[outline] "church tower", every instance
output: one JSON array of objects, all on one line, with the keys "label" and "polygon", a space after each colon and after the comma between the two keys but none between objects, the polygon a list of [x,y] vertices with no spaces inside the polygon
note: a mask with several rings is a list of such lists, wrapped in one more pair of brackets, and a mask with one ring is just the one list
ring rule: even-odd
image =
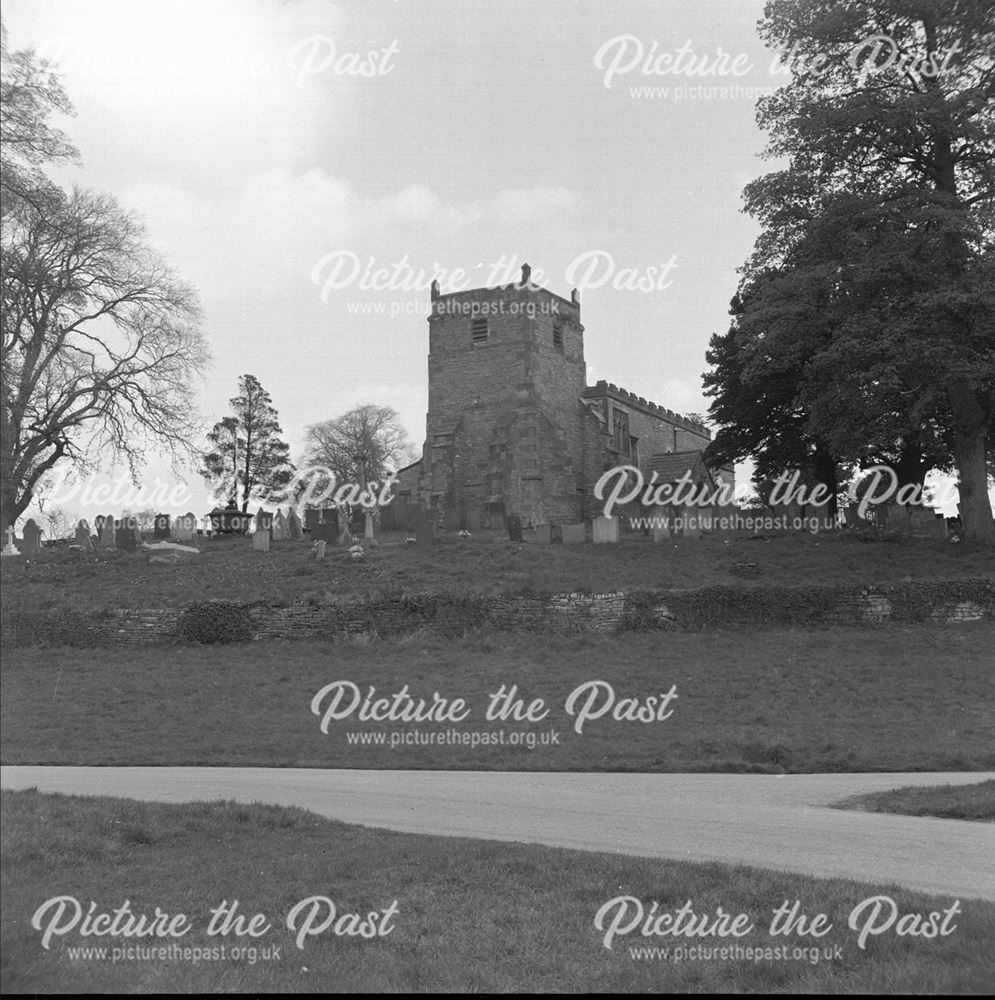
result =
[{"label": "church tower", "polygon": [[579,298],[575,290],[568,300],[532,284],[530,267],[524,264],[520,283],[441,295],[437,282],[432,285],[432,310],[429,320],[429,394],[426,443],[420,468],[419,493],[452,524],[456,522],[471,528],[493,522],[499,527],[501,516],[518,514],[524,523],[578,520],[582,510],[582,469],[584,461],[584,408],[580,401],[587,385]]}]

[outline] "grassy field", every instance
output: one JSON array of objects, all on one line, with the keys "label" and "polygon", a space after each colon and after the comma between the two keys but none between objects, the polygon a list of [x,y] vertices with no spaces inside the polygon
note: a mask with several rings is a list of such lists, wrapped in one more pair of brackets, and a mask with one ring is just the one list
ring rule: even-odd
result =
[{"label": "grassy field", "polygon": [[[995,977],[995,904],[960,899],[943,935],[928,940],[885,929],[857,944],[868,913],[858,907],[873,895],[887,895],[902,913],[943,914],[955,901],[896,889],[720,865],[655,861],[521,845],[400,834],[339,824],[300,810],[230,804],[159,805],[125,800],[44,795],[28,791],[3,794],[3,907],[0,985],[5,993],[258,992],[564,992],[985,993]],[[744,914],[749,933],[737,938],[616,935],[608,949],[595,922],[598,910],[621,895],[672,913],[688,903],[695,915]],[[127,900],[133,914],[183,914],[190,929],[181,937],[82,936],[79,925],[41,944],[52,910],[33,929],[30,919],[46,901],[60,895],[110,914]],[[825,914],[833,927],[822,939],[769,934],[773,909],[797,899],[806,915]],[[241,915],[263,914],[256,937],[206,933],[213,907],[236,900]],[[324,896],[337,904],[336,922],[321,931],[329,911],[321,909],[297,948],[305,913],[286,924],[299,901]],[[127,947],[191,948],[185,957],[128,958]],[[377,914],[368,928],[388,933],[363,939],[347,913]],[[702,950],[736,946],[753,950],[728,957]],[[76,951],[81,947],[107,948],[106,957]]]},{"label": "grassy field", "polygon": [[927,787],[915,786],[884,792],[852,797],[837,804],[841,808],[919,816],[928,816],[979,821],[995,822],[995,780],[988,780],[977,784],[952,786],[948,785]]},{"label": "grassy field", "polygon": [[897,582],[906,579],[992,576],[995,564],[991,549],[909,537],[875,541],[848,535],[793,535],[758,540],[709,538],[656,545],[642,536],[629,536],[617,545],[552,546],[509,542],[504,535],[487,533],[465,540],[443,535],[432,552],[405,546],[401,535],[390,535],[361,562],[351,561],[344,549],[330,549],[325,562],[315,562],[307,542],[276,542],[269,553],[254,552],[248,539],[229,537],[199,541],[202,551],[173,565],[149,563],[146,555],[107,550],[87,553],[50,549],[31,559],[4,559],[1,567],[4,606],[61,607],[91,610],[110,608],[169,607],[212,598],[285,604],[401,593],[478,591],[494,594],[582,592],[600,593],[632,589],[691,589],[715,584],[784,585]]},{"label": "grassy field", "polygon": [[[991,662],[995,624],[982,622],[964,625],[709,632],[534,637],[504,633],[460,640],[418,635],[396,642],[275,643],[212,647],[191,645],[83,650],[15,650],[6,656],[2,682],[2,761],[7,764],[202,765],[539,770],[729,771],[786,772],[995,769],[995,703]],[[312,698],[337,680],[353,682],[364,697],[371,685],[378,697],[391,696],[407,684],[412,699],[463,698],[471,714],[461,721],[359,721],[358,712],[329,722],[327,735],[319,729],[332,692],[311,712]],[[549,715],[534,722],[484,718],[490,696],[504,685],[527,703],[542,697]],[[665,719],[644,722],[612,717],[625,698],[663,697],[674,688]],[[588,714],[612,707],[574,731],[590,692],[579,694],[569,715],[567,697],[582,684],[604,681]],[[412,734],[451,733],[478,735],[478,744],[416,745]]]}]

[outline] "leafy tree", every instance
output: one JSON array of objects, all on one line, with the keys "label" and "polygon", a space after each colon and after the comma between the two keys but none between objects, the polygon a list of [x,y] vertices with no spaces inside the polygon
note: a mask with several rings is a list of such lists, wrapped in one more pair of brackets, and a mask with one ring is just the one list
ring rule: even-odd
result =
[{"label": "leafy tree", "polygon": [[[930,465],[956,466],[967,536],[995,540],[985,464],[995,413],[995,125],[992,107],[995,90],[995,25],[983,0],[859,0],[843,5],[827,0],[770,0],[760,30],[769,45],[794,52],[803,62],[792,83],[760,102],[758,120],[772,133],[768,156],[784,158],[788,165],[747,186],[746,207],[765,227],[744,270],[739,312],[728,335],[712,339],[712,416],[721,426],[715,447],[733,451],[762,439],[758,421],[771,418],[788,452],[821,444],[835,459],[865,465],[889,456],[905,477],[921,477]],[[737,413],[736,396],[750,406]]]},{"label": "leafy tree", "polygon": [[391,407],[364,404],[339,417],[307,427],[305,461],[308,466],[330,470],[338,484],[383,481],[390,473],[410,461],[412,449],[397,413]]},{"label": "leafy tree", "polygon": [[50,470],[64,459],[84,469],[109,458],[126,460],[134,478],[149,445],[176,458],[189,453],[189,441],[196,428],[193,382],[207,359],[196,297],[147,246],[144,227],[110,197],[76,189],[67,194],[46,178],[41,168],[48,162],[77,160],[77,150],[48,121],[52,113],[72,110],[55,74],[29,51],[10,52],[3,36],[0,130],[2,157],[0,299],[2,303],[2,357],[0,375],[0,516],[4,530],[26,509]]},{"label": "leafy tree", "polygon": [[231,399],[230,404],[234,414],[217,422],[207,436],[211,447],[203,456],[201,472],[220,494],[236,497],[241,493],[241,510],[246,513],[251,498],[264,502],[271,499],[282,500],[295,474],[295,468],[289,460],[289,447],[281,438],[282,431],[271,398],[254,376],[247,374],[239,378],[240,395]]}]

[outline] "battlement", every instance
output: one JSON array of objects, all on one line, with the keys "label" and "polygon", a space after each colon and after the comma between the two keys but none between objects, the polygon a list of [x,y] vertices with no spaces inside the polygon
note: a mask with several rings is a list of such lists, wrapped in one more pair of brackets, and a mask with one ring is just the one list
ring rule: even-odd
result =
[{"label": "battlement", "polygon": [[542,286],[534,284],[531,279],[531,268],[527,263],[522,265],[520,281],[503,285],[486,286],[441,294],[439,281],[434,279],[429,289],[433,306],[430,318],[452,311],[444,306],[437,308],[435,303],[465,299],[476,300],[493,296],[504,297],[515,292],[552,299],[566,307],[564,312],[575,320],[579,320],[580,300],[578,288],[572,288],[569,299],[563,297]]},{"label": "battlement", "polygon": [[647,413],[666,420],[671,423],[690,431],[710,437],[711,433],[706,427],[698,422],[689,420],[684,416],[605,380],[599,380],[595,386],[586,388],[583,394],[584,398],[593,399],[607,396],[640,408]]}]

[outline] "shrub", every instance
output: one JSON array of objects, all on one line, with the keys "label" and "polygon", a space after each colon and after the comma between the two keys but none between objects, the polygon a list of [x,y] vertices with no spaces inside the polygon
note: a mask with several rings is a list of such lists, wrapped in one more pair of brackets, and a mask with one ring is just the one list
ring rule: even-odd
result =
[{"label": "shrub", "polygon": [[233,602],[218,600],[194,603],[185,608],[180,616],[177,627],[179,637],[185,640],[206,644],[225,644],[251,640],[253,631],[252,621],[246,606]]}]

